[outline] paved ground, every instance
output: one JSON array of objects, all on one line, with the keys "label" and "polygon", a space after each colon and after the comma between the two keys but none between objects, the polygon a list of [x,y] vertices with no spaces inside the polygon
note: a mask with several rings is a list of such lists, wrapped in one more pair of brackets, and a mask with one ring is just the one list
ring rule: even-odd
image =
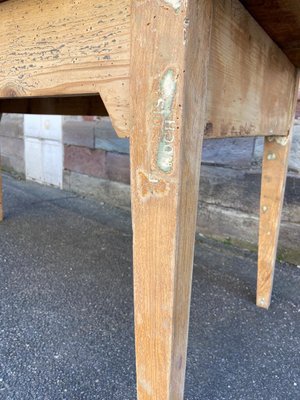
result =
[{"label": "paved ground", "polygon": [[[133,322],[131,240],[130,219],[128,213],[56,190],[22,182],[6,177],[4,183],[6,218],[0,227],[0,400],[81,400],[104,399],[133,400],[135,396],[135,379]],[[255,255],[212,242],[207,241],[196,246],[186,391],[185,400],[300,400],[300,269],[284,264],[277,265],[272,308],[267,312],[255,307]]]}]

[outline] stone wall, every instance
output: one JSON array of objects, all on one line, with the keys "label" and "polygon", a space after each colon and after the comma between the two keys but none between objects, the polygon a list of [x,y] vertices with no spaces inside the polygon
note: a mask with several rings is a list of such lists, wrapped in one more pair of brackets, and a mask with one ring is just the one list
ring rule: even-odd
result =
[{"label": "stone wall", "polygon": [[[197,224],[198,235],[204,235],[252,249],[256,249],[258,238],[258,223],[261,171],[261,165],[263,146],[263,138],[241,138],[233,139],[206,140],[204,144],[201,171],[199,208]],[[65,125],[65,188],[84,195],[88,194],[97,198],[102,201],[110,202],[120,207],[130,208],[129,167],[129,146],[127,140],[116,138],[108,119],[103,119],[88,125],[83,122],[80,131],[84,132],[85,142],[75,143],[76,130],[72,122]],[[289,171],[279,246],[279,256],[300,265],[300,250],[298,244],[300,240],[300,125],[296,125],[293,146],[289,162]]]},{"label": "stone wall", "polygon": [[12,114],[5,114],[2,118],[0,125],[0,140],[1,160],[2,168],[9,172],[16,173],[23,177],[25,176],[24,148],[24,144],[23,121],[24,119],[22,115]]},{"label": "stone wall", "polygon": [[120,207],[130,208],[130,186],[129,145],[127,139],[119,139],[115,133],[108,118],[97,119],[92,121],[75,121],[69,118],[65,118],[63,130],[64,134],[64,181],[63,186],[65,190],[73,191],[82,195],[87,195],[95,197],[102,201],[108,202]]},{"label": "stone wall", "polygon": [[[224,241],[255,249],[257,243],[261,166],[263,138],[240,138],[233,139],[205,140],[204,145],[201,172],[199,209],[197,224],[198,236],[204,235]],[[108,118],[89,120],[78,118],[63,117],[64,162],[64,189],[84,195],[92,196],[102,201],[111,203],[119,207],[130,209],[130,196],[129,145],[128,140],[117,138]],[[300,122],[295,125],[294,141],[289,164],[289,170],[279,245],[279,257],[300,265]],[[16,171],[24,175],[24,165],[22,129],[22,117],[5,116],[0,131],[1,153],[5,169]]]}]

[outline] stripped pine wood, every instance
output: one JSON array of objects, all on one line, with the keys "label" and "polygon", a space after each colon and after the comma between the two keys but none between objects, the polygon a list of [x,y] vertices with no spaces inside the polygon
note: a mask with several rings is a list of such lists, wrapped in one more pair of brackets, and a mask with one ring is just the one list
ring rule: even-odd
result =
[{"label": "stripped pine wood", "polygon": [[258,265],[257,288],[257,306],[268,309],[270,305],[272,292],[274,274],[281,217],[285,188],[288,165],[288,159],[292,138],[293,124],[298,93],[299,81],[299,77],[295,80],[293,108],[290,114],[290,131],[288,136],[277,137],[271,136],[265,138],[262,172],[259,230]]},{"label": "stripped pine wood", "polygon": [[290,121],[290,114],[293,94],[296,69],[278,47],[249,14],[238,0],[214,0],[214,21],[213,25],[209,74],[208,95],[205,137],[247,136],[258,135],[262,136],[287,134]]},{"label": "stripped pine wood", "polygon": [[138,399],[179,400],[183,399],[191,285],[199,178],[200,156],[203,135],[199,134],[204,126],[208,61],[212,12],[212,0],[164,1],[160,2],[135,0],[132,4],[132,37],[137,39],[132,42],[131,75],[136,78],[131,80],[132,119],[132,134],[130,139],[134,258],[134,291],[137,381]]},{"label": "stripped pine wood", "polygon": [[[130,60],[130,0],[57,0],[50,2],[46,0],[9,0],[0,4],[0,57],[1,61],[0,78],[0,98],[10,98],[30,96],[51,96],[79,94],[100,94],[119,136],[130,136],[129,94]],[[290,104],[295,68],[283,53],[237,0],[214,0],[214,11],[211,56],[209,69],[208,96],[205,137],[216,137],[270,135],[281,135],[287,131],[289,110],[284,105]],[[196,53],[193,60],[197,60]]]},{"label": "stripped pine wood", "polygon": [[[102,116],[108,113],[119,136],[130,136],[131,179],[134,243],[134,284],[137,386],[139,400],[183,400],[191,287],[202,137],[266,136],[262,180],[257,305],[268,308],[270,302],[280,219],[291,137],[288,133],[295,104],[296,62],[292,63],[238,0],[0,0],[0,113],[11,108],[14,103],[20,112],[47,109],[55,113],[62,109],[78,110],[77,100],[68,106],[61,100],[35,100],[44,96],[100,95],[102,100],[97,106]],[[290,9],[292,17],[294,10],[290,0],[275,0]],[[253,5],[266,3],[243,0],[255,16]],[[298,60],[296,45],[291,53],[285,48],[291,60]],[[0,189],[0,219],[3,218],[2,193]],[[84,96],[86,110],[94,109]],[[259,12],[263,23],[264,17],[264,6]],[[297,30],[300,18],[295,18]]]},{"label": "stripped pine wood", "polygon": [[264,147],[264,153],[262,169],[262,178],[260,208],[259,229],[258,263],[257,292],[256,300],[257,306],[268,309],[270,305],[273,285],[274,272],[277,252],[277,247],[285,188],[289,151],[292,135],[292,131],[289,136],[277,137],[270,136],[265,138]]},{"label": "stripped pine wood", "polygon": [[128,135],[129,91],[129,86],[130,4],[130,0],[56,0],[50,2],[46,0],[10,0],[1,4],[0,9],[0,58],[1,62],[0,77],[0,97],[46,96],[80,94],[94,94],[99,93],[112,119],[115,128],[120,136]]}]

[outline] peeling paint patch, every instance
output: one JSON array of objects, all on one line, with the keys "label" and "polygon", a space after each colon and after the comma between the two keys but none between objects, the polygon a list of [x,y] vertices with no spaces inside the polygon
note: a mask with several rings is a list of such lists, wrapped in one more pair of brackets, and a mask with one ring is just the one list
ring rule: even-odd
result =
[{"label": "peeling paint patch", "polygon": [[190,20],[187,18],[185,18],[184,23],[184,30],[183,28],[184,36],[184,42],[183,40],[184,45],[186,44],[188,35],[187,30],[188,32],[188,28],[190,24]]},{"label": "peeling paint patch", "polygon": [[159,100],[158,100],[155,113],[159,115],[160,138],[158,147],[157,158],[157,165],[160,170],[166,173],[170,173],[173,169],[174,153],[174,142],[176,126],[175,120],[173,118],[174,110],[173,110],[177,87],[177,82],[174,69],[168,69],[164,74],[160,82]]},{"label": "peeling paint patch", "polygon": [[277,143],[278,144],[284,146],[286,146],[288,144],[289,138],[286,136],[279,136],[275,138],[275,140]]},{"label": "peeling paint patch", "polygon": [[141,197],[145,199],[145,198],[154,197],[159,197],[163,196],[169,192],[169,184],[163,180],[153,176],[145,173],[142,171],[137,171],[138,192]]},{"label": "peeling paint patch", "polygon": [[247,123],[244,125],[237,125],[239,124],[234,125],[231,123],[224,124],[222,123],[220,127],[220,132],[221,136],[249,136],[254,135],[256,131],[256,126],[251,123]]},{"label": "peeling paint patch", "polygon": [[268,136],[268,140],[269,142],[273,142],[276,141],[276,143],[282,146],[286,146],[287,145],[289,141],[289,137],[287,136]]},{"label": "peeling paint patch", "polygon": [[276,154],[274,153],[269,153],[267,156],[267,160],[271,161],[276,159]]},{"label": "peeling paint patch", "polygon": [[165,2],[166,3],[172,7],[176,12],[180,9],[181,5],[181,0],[164,0]]}]

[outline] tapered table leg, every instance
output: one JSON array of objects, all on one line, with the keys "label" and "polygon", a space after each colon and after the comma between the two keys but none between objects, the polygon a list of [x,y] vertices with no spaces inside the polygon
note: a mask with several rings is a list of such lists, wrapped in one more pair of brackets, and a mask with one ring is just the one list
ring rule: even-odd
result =
[{"label": "tapered table leg", "polygon": [[270,136],[265,138],[263,159],[260,207],[259,237],[258,256],[257,295],[256,301],[257,306],[268,309],[270,305],[273,285],[273,281],[276,258],[281,216],[284,197],[289,155],[292,140],[293,124],[299,80],[299,75],[295,87],[295,96],[294,107],[291,111],[291,126],[289,135],[285,136]]},{"label": "tapered table leg", "polygon": [[138,399],[177,400],[183,399],[193,258],[200,163],[206,94],[207,68],[209,50],[212,7],[211,0],[161,1],[133,1],[132,14],[132,36],[131,101],[132,99],[131,168],[132,202],[134,242],[134,290],[137,381]]},{"label": "tapered table leg", "polygon": [[260,207],[259,240],[258,263],[257,292],[257,305],[264,308],[268,308],[270,304],[273,284],[273,280],[276,258],[282,208],[284,197],[286,178],[287,172],[289,151],[292,138],[292,131],[289,136],[276,137],[272,136],[265,138],[262,172],[262,177]]}]

